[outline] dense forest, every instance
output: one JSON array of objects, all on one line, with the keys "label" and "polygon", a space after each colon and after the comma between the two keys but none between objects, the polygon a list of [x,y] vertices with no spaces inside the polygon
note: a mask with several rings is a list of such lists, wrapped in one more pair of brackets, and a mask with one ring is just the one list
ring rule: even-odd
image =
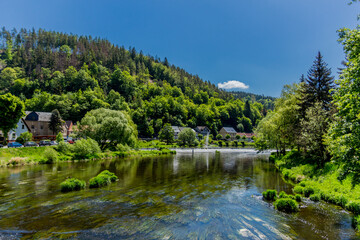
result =
[{"label": "dense forest", "polygon": [[251,93],[246,92],[242,91],[233,91],[229,93],[236,99],[240,99],[244,101],[248,101],[247,100],[254,102],[258,102],[261,103],[264,107],[264,109],[270,110],[274,110],[275,105],[274,104],[274,103],[276,99],[275,97],[267,96]]},{"label": "dense forest", "polygon": [[222,126],[231,126],[240,131],[250,132],[267,113],[267,109],[271,108],[273,99],[267,98],[263,101],[251,99],[244,100],[236,99],[233,94],[219,89],[213,84],[189,73],[184,70],[169,63],[167,59],[161,60],[137,51],[133,48],[126,49],[121,46],[117,46],[104,39],[90,37],[43,30],[14,29],[10,31],[4,28],[0,31],[0,94],[9,93],[17,96],[25,102],[26,110],[43,111],[51,111],[57,108],[63,119],[76,122],[82,119],[87,112],[94,109],[103,108],[127,111],[137,125],[139,137],[155,137],[166,122],[173,125],[194,127],[198,125],[204,125],[209,127],[215,136]]}]

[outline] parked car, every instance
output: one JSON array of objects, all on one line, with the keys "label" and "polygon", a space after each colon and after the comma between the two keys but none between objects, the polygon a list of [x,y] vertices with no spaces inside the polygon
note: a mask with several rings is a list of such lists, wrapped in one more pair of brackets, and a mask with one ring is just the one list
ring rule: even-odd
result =
[{"label": "parked car", "polygon": [[50,146],[51,144],[50,140],[42,140],[39,142],[39,146]]},{"label": "parked car", "polygon": [[17,148],[20,147],[18,148],[23,147],[23,145],[17,142],[10,142],[12,143],[8,143],[8,147],[11,148]]},{"label": "parked car", "polygon": [[26,142],[25,141],[24,147],[38,147],[39,145],[37,143],[30,141]]},{"label": "parked car", "polygon": [[72,144],[74,144],[74,141],[73,140],[69,140],[69,139],[64,142],[66,142]]},{"label": "parked car", "polygon": [[4,145],[0,144],[0,148],[4,147]]},{"label": "parked car", "polygon": [[58,145],[58,142],[56,141],[51,141],[50,144],[53,145]]}]

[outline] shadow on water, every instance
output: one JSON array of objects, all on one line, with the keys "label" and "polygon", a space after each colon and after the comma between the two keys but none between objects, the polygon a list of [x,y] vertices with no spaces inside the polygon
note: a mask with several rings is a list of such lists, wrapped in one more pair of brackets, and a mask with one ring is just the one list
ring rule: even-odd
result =
[{"label": "shadow on water", "polygon": [[[351,226],[351,217],[347,213],[327,204],[306,202],[300,212],[294,215],[279,213],[261,199],[261,192],[267,189],[274,189],[291,193],[291,186],[284,182],[274,166],[267,161],[267,155],[259,155],[252,152],[202,152],[193,154],[185,151],[173,156],[139,157],[98,162],[66,163],[0,169],[0,237],[11,238],[47,238],[58,237],[88,239],[226,239],[353,239],[358,238]],[[112,171],[119,177],[119,181],[107,187],[63,194],[59,190],[59,184],[67,177],[74,177],[88,181],[92,177],[106,169]]]}]

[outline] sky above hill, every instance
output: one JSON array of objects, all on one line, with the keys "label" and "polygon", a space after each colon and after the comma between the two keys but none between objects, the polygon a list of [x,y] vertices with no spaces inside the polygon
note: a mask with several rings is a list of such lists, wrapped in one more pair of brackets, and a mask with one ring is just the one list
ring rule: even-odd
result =
[{"label": "sky above hill", "polygon": [[46,1],[6,0],[1,2],[0,24],[8,29],[17,28],[40,28],[82,35],[90,35],[108,39],[116,45],[133,46],[139,51],[162,58],[167,57],[170,63],[183,68],[189,72],[228,90],[243,90],[249,92],[279,97],[283,85],[298,82],[302,73],[306,74],[316,55],[320,50],[335,76],[344,58],[342,47],[337,41],[337,30],[344,27],[355,28],[358,23],[357,16],[360,11],[360,4],[347,5],[347,0],[267,0],[259,1],[225,0],[221,1],[209,0],[135,0],[130,1],[109,0],[105,1],[81,0]]}]

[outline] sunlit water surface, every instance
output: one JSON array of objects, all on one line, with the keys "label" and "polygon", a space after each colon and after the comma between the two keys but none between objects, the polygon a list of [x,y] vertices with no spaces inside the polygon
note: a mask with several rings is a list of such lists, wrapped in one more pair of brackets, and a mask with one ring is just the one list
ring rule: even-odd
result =
[{"label": "sunlit water surface", "polygon": [[[120,159],[111,161],[72,163],[64,163],[53,165],[42,165],[0,169],[0,239],[39,238],[108,239],[357,239],[358,237],[351,227],[351,216],[346,212],[330,204],[305,202],[299,213],[291,215],[278,212],[261,199],[261,192],[267,189],[274,189],[291,193],[291,186],[283,181],[273,165],[267,161],[268,155],[247,151],[201,151],[193,151],[180,151],[175,155],[169,156]],[[91,189],[63,194],[59,189],[59,183],[70,176],[88,181],[106,168],[119,177],[119,181],[101,189]]]}]

